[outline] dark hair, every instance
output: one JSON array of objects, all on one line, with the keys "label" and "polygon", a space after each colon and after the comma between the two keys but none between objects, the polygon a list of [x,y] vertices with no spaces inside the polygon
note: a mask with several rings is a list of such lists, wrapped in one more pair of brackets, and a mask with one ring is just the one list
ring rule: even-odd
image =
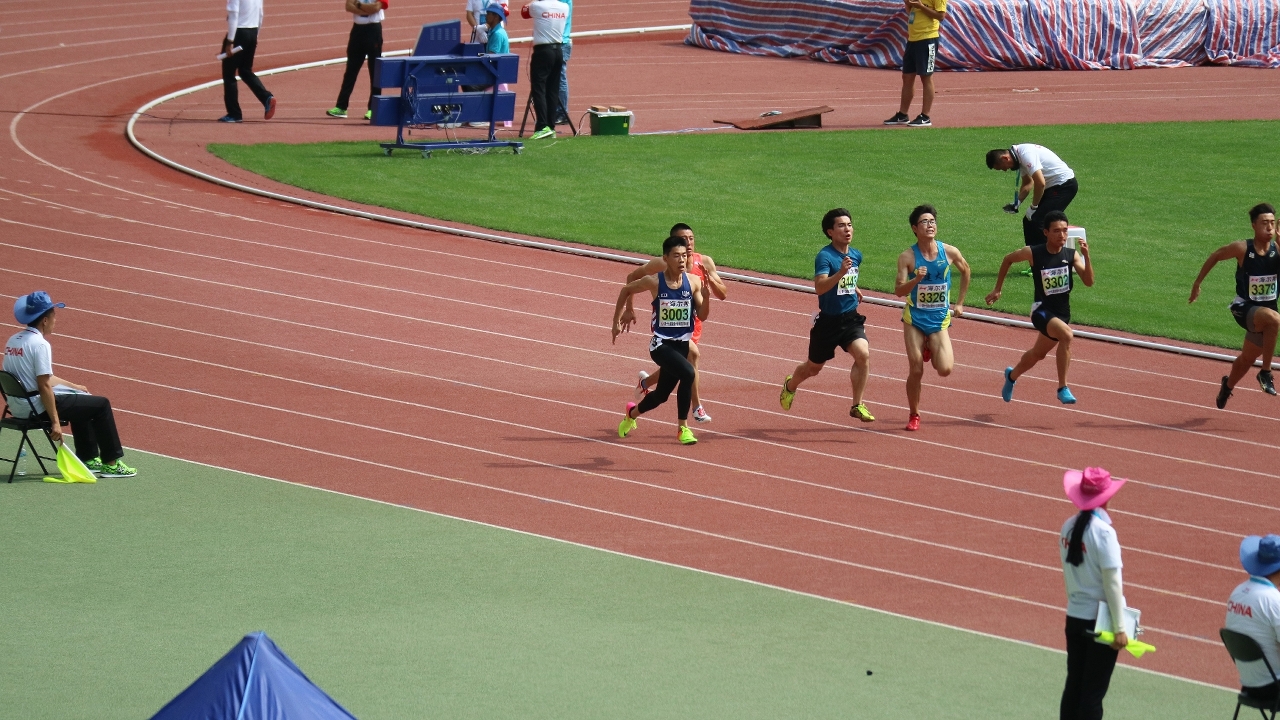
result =
[{"label": "dark hair", "polygon": [[922,204],[913,209],[909,216],[909,222],[914,227],[918,222],[920,218],[923,214],[932,214],[936,221],[938,213],[935,207],[929,204]]},{"label": "dark hair", "polygon": [[35,318],[30,321],[27,325],[29,327],[35,328],[43,319],[55,311],[56,308],[52,307],[47,310]]},{"label": "dark hair", "polygon": [[688,243],[686,238],[673,235],[665,240],[662,247],[664,256],[672,251],[675,247],[682,247],[687,249]]},{"label": "dark hair", "polygon": [[687,231],[693,232],[691,227],[683,222],[674,224],[669,232],[669,236],[675,236],[677,232],[688,230]]},{"label": "dark hair", "polygon": [[1083,537],[1093,517],[1093,510],[1082,510],[1077,516],[1069,540],[1066,561],[1077,568],[1082,563],[1084,558]]},{"label": "dark hair", "polygon": [[988,169],[996,169],[996,164],[1000,158],[1009,153],[1009,149],[992,149],[986,155],[986,162]]},{"label": "dark hair", "polygon": [[844,208],[836,208],[828,211],[823,217],[822,222],[822,229],[825,234],[833,229],[836,218],[843,217],[847,217],[851,218],[850,212]]},{"label": "dark hair", "polygon": [[1249,214],[1251,222],[1255,222],[1260,215],[1269,213],[1274,215],[1275,213],[1273,206],[1268,203],[1261,203],[1250,209]]},{"label": "dark hair", "polygon": [[1048,230],[1050,225],[1055,222],[1061,221],[1070,224],[1067,217],[1063,211],[1056,210],[1048,212],[1041,221],[1041,225],[1043,229]]}]

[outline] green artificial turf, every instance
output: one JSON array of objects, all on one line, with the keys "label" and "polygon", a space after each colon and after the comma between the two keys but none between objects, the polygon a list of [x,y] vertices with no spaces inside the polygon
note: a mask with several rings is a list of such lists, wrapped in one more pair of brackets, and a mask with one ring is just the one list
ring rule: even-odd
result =
[{"label": "green artificial turf", "polygon": [[[362,720],[401,718],[878,718],[1055,718],[1065,662],[1059,653],[929,625],[805,596],[470,523],[133,452],[140,476],[67,487],[27,480],[0,487],[0,526],[6,529],[0,565],[1,716],[23,718],[148,718],[251,630],[265,630],[317,684]],[[1235,701],[1231,692],[1119,668],[1107,701],[1108,718],[1226,717]]]},{"label": "green artificial turf", "polygon": [[[1268,159],[1280,122],[1167,123],[914,130],[820,131],[565,138],[527,143],[522,156],[505,152],[479,156],[437,152],[428,160],[406,150],[386,158],[376,143],[212,145],[208,149],[229,162],[280,181],[332,196],[478,226],[656,255],[672,223],[684,221],[696,228],[699,249],[723,266],[811,279],[814,253],[826,242],[819,225],[823,212],[838,205],[851,209],[856,231],[854,243],[866,256],[860,281],[866,288],[891,292],[898,254],[914,241],[906,218],[914,205],[928,202],[939,207],[940,239],[960,247],[975,269],[967,304],[979,306],[993,285],[1002,255],[1022,245],[1020,220],[999,210],[1012,197],[1013,175],[985,169],[986,150],[1032,141],[1052,148],[1076,170],[1082,190],[1070,208],[1071,221],[1087,228],[1098,275],[1096,287],[1073,292],[1073,318],[1076,322],[1238,348],[1243,336],[1224,308],[1234,294],[1233,268],[1221,265],[1209,278],[1196,305],[1186,304],[1190,286],[1207,254],[1224,243],[1251,235],[1247,210],[1260,201],[1280,201],[1275,162]],[[1023,316],[1031,301],[1030,279],[1012,277],[997,308]]]}]

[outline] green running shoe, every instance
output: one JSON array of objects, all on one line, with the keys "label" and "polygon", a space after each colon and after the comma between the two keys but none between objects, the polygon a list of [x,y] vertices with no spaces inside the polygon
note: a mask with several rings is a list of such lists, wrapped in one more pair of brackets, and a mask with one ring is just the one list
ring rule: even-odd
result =
[{"label": "green running shoe", "polygon": [[787,389],[793,375],[787,375],[784,381],[779,398],[781,407],[785,410],[789,411],[794,400],[795,392]]},{"label": "green running shoe", "polygon": [[334,107],[325,112],[328,117],[344,119],[348,117],[348,113],[344,108]]},{"label": "green running shoe", "polygon": [[863,422],[874,422],[875,420],[874,416],[870,413],[865,403],[860,403],[850,408],[850,416],[858,419]]},{"label": "green running shoe", "polygon": [[92,472],[96,474],[101,474],[103,471],[103,464],[99,456],[85,462],[85,466]]},{"label": "green running shoe", "polygon": [[115,478],[132,477],[137,475],[137,470],[126,465],[121,458],[111,465],[101,465],[100,476],[106,478]]},{"label": "green running shoe", "polygon": [[631,410],[637,405],[633,402],[628,402],[626,408],[626,412],[623,419],[618,427],[618,436],[623,439],[636,427],[637,423],[636,419],[632,418],[630,415]]},{"label": "green running shoe", "polygon": [[544,127],[544,128],[534,133],[530,138],[532,140],[537,140],[549,138],[554,139],[556,136],[555,130],[550,127]]},{"label": "green running shoe", "polygon": [[678,438],[682,445],[689,445],[696,444],[697,440],[690,428],[687,426],[679,426]]},{"label": "green running shoe", "polygon": [[366,120],[371,120],[372,118],[372,112],[373,111],[369,110],[365,112],[364,119]]}]

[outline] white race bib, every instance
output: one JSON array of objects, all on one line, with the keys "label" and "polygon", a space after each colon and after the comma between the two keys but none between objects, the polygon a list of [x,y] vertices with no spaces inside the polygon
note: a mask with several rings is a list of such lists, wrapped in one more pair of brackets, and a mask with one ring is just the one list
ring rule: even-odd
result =
[{"label": "white race bib", "polygon": [[685,328],[691,326],[691,309],[692,301],[688,299],[659,299],[659,309],[658,326],[665,328]]},{"label": "white race bib", "polygon": [[846,275],[840,278],[837,287],[837,296],[851,295],[855,295],[859,274],[859,270],[858,266],[853,266]]},{"label": "white race bib", "polygon": [[918,284],[916,290],[916,300],[915,307],[920,310],[939,309],[945,309],[949,306],[948,287],[947,283],[939,284]]},{"label": "white race bib", "polygon": [[1277,300],[1277,275],[1271,274],[1272,275],[1253,276],[1249,276],[1248,281],[1248,299],[1257,302],[1267,302]]},{"label": "white race bib", "polygon": [[1070,278],[1071,268],[1068,264],[1059,267],[1049,268],[1042,268],[1040,272],[1043,292],[1046,296],[1070,292]]}]

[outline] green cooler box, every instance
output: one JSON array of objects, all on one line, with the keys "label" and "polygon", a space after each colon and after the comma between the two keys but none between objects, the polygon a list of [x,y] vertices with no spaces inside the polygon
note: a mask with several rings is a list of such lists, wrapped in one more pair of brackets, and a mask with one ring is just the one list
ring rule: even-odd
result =
[{"label": "green cooler box", "polygon": [[616,112],[589,110],[591,135],[628,135],[633,119],[633,113],[629,111]]}]

